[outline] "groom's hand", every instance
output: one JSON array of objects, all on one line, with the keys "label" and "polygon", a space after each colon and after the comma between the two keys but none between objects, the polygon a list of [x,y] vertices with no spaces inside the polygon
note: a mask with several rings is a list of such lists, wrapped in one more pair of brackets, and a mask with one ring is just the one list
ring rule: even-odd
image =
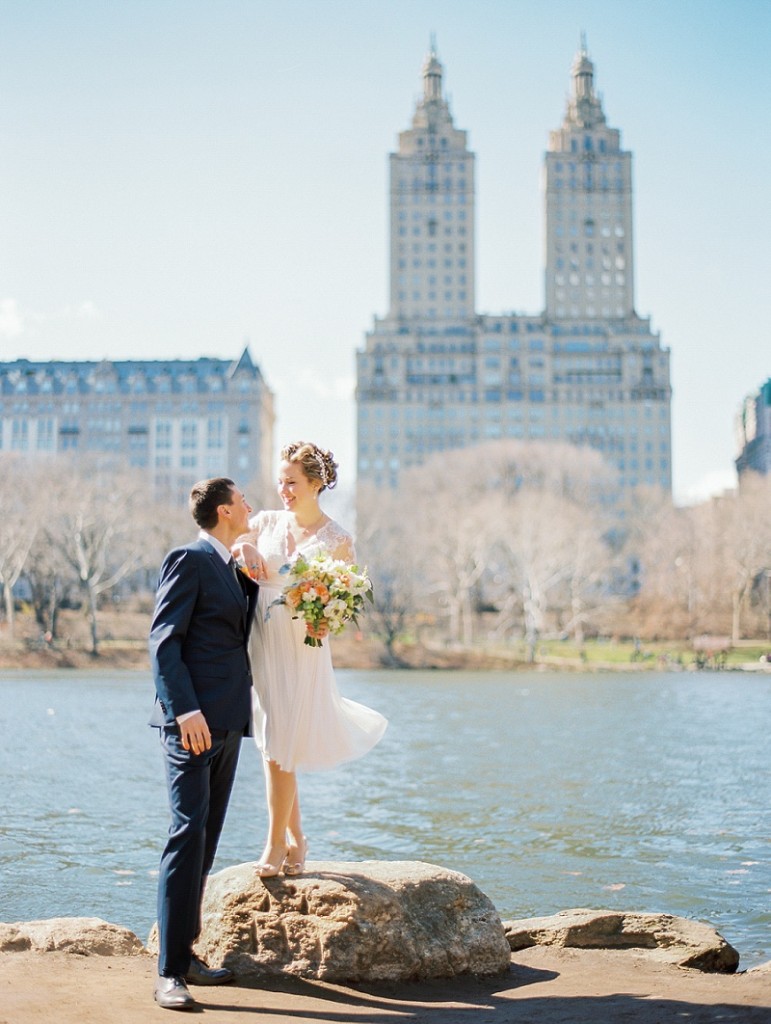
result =
[{"label": "groom's hand", "polygon": [[211,734],[205,717],[200,711],[186,718],[179,724],[182,744],[185,750],[191,751],[195,754],[199,754],[211,748]]}]

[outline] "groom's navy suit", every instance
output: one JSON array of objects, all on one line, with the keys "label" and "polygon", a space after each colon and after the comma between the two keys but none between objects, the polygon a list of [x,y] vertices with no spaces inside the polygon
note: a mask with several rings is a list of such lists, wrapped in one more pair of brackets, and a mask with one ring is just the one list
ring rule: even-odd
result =
[{"label": "groom's navy suit", "polygon": [[[189,968],[192,946],[200,930],[200,906],[205,880],[212,866],[234,778],[242,737],[250,732],[252,675],[246,646],[258,591],[258,585],[229,566],[207,540],[201,539],[190,545],[172,550],[162,564],[149,643],[157,700],[149,724],[159,727],[165,759],[172,820],[160,867],[158,895],[159,975],[184,977]],[[211,749],[196,754],[183,748],[176,718],[200,709],[212,735]]]}]

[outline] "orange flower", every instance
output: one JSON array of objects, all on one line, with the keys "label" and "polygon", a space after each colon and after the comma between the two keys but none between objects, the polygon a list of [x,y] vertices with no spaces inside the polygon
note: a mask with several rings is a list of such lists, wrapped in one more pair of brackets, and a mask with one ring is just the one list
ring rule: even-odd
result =
[{"label": "orange flower", "polygon": [[329,592],[326,586],[322,583],[318,581],[314,581],[304,580],[299,586],[301,593],[299,601],[309,592],[314,591],[316,597],[320,600],[322,604],[326,604],[329,599]]}]

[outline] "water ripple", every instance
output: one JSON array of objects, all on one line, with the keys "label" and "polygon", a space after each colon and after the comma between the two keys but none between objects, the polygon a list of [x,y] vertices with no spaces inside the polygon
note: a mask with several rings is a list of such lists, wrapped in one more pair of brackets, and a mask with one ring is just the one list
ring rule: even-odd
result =
[{"label": "water ripple", "polygon": [[[541,915],[576,906],[675,913],[712,922],[742,953],[742,968],[771,958],[771,865],[767,797],[771,680],[733,674],[675,675],[508,675],[501,673],[370,673],[340,672],[343,692],[386,713],[392,723],[381,745],[362,761],[300,780],[312,859],[420,859],[467,872],[492,898],[504,918]],[[0,727],[7,738],[0,764],[0,921],[89,913],[125,925],[144,937],[153,921],[157,864],[167,824],[166,797],[157,737],[146,725],[153,685],[141,672],[72,677],[64,673],[7,673],[1,676]],[[266,827],[261,769],[253,746],[246,743],[216,866],[257,857]]]}]

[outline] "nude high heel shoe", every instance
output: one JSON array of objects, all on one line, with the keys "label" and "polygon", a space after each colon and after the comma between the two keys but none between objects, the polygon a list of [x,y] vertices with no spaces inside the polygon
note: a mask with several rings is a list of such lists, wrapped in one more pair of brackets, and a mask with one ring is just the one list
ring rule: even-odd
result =
[{"label": "nude high heel shoe", "polygon": [[306,837],[302,837],[301,845],[289,848],[284,863],[284,875],[292,877],[299,876],[304,872],[308,849],[308,843]]},{"label": "nude high heel shoe", "polygon": [[283,857],[275,863],[264,861],[257,862],[256,871],[257,876],[263,879],[275,877],[279,875],[286,864],[289,849],[287,848],[284,853]]}]

